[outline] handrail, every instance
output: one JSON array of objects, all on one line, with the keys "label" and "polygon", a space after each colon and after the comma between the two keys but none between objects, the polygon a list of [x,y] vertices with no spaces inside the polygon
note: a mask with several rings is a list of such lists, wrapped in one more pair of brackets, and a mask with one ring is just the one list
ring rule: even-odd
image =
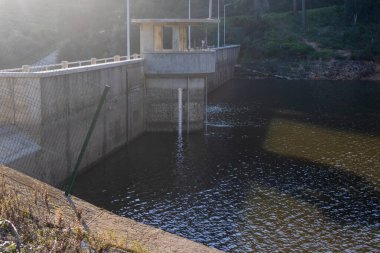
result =
[{"label": "handrail", "polygon": [[37,66],[33,66],[25,65],[20,68],[8,69],[0,70],[0,73],[13,73],[32,72],[36,72],[56,70],[72,68],[86,66],[116,62],[124,61],[128,61],[132,60],[141,59],[141,55],[137,54],[133,54],[130,58],[127,56],[123,56],[115,55],[114,57],[106,58],[99,59],[93,58],[89,60],[69,62],[65,61],[63,61],[59,64],[41,65]]}]

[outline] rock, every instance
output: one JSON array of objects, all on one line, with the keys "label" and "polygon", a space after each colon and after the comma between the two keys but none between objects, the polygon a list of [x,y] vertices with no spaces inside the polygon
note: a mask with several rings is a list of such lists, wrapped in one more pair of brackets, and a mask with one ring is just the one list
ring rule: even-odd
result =
[{"label": "rock", "polygon": [[291,61],[281,60],[261,60],[259,61],[254,61],[237,68],[237,77],[247,77],[250,79],[295,79],[322,80],[358,80],[371,75],[376,72],[376,63],[364,61],[343,60],[321,61],[299,61],[295,60]]}]

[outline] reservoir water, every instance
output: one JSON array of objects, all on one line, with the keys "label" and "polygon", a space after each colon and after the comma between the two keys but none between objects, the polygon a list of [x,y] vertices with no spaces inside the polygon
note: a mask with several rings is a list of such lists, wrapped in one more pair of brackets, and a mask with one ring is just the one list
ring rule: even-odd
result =
[{"label": "reservoir water", "polygon": [[78,179],[74,191],[75,195],[115,213],[227,252],[287,252],[293,250],[308,252],[380,252],[380,82],[288,81],[253,81],[235,79],[208,96],[207,122],[203,131],[190,134],[146,134],[99,164]]}]

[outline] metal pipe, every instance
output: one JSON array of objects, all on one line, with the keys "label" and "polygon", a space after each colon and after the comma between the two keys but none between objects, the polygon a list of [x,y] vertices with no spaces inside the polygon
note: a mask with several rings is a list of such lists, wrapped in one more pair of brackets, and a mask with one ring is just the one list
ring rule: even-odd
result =
[{"label": "metal pipe", "polygon": [[[189,24],[188,29],[188,48],[190,51],[191,47],[191,27]],[[189,0],[189,14],[188,12],[189,16],[189,20],[191,20],[191,0]]]},{"label": "metal pipe", "polygon": [[231,3],[229,4],[225,4],[224,7],[224,48],[226,45],[226,7],[231,5]]},{"label": "metal pipe", "polygon": [[130,60],[130,46],[131,42],[130,33],[130,0],[127,0],[127,59]]},{"label": "metal pipe", "polygon": [[218,32],[217,45],[218,49],[220,46],[220,0],[218,0],[218,26],[217,28]]},{"label": "metal pipe", "polygon": [[107,95],[110,89],[110,86],[106,85],[104,89],[102,96],[95,113],[83,144],[78,158],[75,165],[74,170],[71,177],[69,185],[66,187],[65,196],[69,196],[70,195],[77,176],[78,170],[80,165],[82,161],[86,150],[95,127],[102,108],[105,102],[106,98]]},{"label": "metal pipe", "polygon": [[180,88],[178,90],[178,134],[181,135],[182,135],[183,123],[183,90],[184,89]]},{"label": "metal pipe", "polygon": [[209,0],[209,19],[213,18],[212,17],[212,0]]},{"label": "metal pipe", "polygon": [[190,96],[189,85],[190,79],[188,75],[187,80],[187,134],[189,134],[190,128],[190,106],[189,104],[190,100]]}]

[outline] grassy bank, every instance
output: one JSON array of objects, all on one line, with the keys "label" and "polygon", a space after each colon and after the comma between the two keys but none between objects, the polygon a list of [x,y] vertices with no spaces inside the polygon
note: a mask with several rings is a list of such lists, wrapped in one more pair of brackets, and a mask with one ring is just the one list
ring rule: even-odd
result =
[{"label": "grassy bank", "polygon": [[[111,232],[106,234],[91,234],[82,223],[82,214],[83,210],[76,210],[76,220],[67,220],[64,213],[58,207],[53,205],[46,190],[37,186],[35,187],[33,196],[27,199],[22,197],[17,188],[11,186],[0,179],[0,252],[10,253],[19,252],[18,248],[20,247],[20,252],[120,252],[146,252],[139,244],[135,243],[131,250],[127,245],[127,241],[123,241],[117,240]],[[17,231],[13,230],[12,223]]]},{"label": "grassy bank", "polygon": [[374,60],[378,58],[380,54],[380,25],[377,23],[359,23],[354,25],[349,18],[345,15],[343,6],[332,6],[328,7],[308,10],[307,17],[307,27],[304,29],[301,22],[300,14],[295,16],[292,12],[273,13],[269,13],[263,16],[262,20],[258,20],[251,16],[239,16],[229,18],[228,22],[230,27],[241,27],[242,31],[242,61],[247,61],[261,59],[281,59],[298,58],[314,60],[346,59],[359,60]]}]

